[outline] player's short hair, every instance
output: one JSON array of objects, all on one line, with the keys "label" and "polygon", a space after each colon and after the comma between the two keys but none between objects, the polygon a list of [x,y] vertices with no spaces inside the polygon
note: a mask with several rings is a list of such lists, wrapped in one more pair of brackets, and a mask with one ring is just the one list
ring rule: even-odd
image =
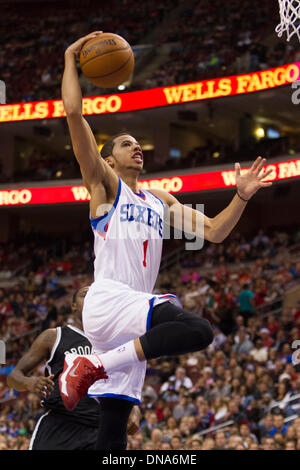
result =
[{"label": "player's short hair", "polygon": [[82,286],[75,291],[72,298],[72,304],[76,304],[78,293],[84,288],[88,286],[85,285],[83,286]]},{"label": "player's short hair", "polygon": [[113,136],[107,141],[105,143],[102,148],[100,152],[101,157],[105,159],[106,158],[112,155],[113,149],[115,142],[114,142],[117,137],[124,135],[131,135],[127,132],[121,132]]}]

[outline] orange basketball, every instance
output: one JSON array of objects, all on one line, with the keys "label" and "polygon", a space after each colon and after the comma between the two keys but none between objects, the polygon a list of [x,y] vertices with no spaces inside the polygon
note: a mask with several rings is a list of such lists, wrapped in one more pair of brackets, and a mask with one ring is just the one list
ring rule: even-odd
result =
[{"label": "orange basketball", "polygon": [[124,82],[129,78],[133,71],[134,65],[134,57],[132,49],[126,40],[120,36],[112,33],[103,33],[87,42],[83,47],[80,53],[80,66],[83,73],[90,82],[97,86],[105,88],[111,88],[116,87]]}]

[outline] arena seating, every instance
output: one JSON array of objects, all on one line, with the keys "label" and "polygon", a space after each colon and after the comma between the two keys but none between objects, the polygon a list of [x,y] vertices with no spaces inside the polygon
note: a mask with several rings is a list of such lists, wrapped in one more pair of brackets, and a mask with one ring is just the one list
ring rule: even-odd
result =
[{"label": "arena seating", "polygon": [[[61,97],[60,87],[63,69],[63,53],[67,46],[80,37],[94,30],[111,31],[125,37],[132,46],[144,44],[152,46],[152,58],[158,54],[162,44],[169,45],[169,54],[164,62],[145,79],[139,81],[139,72],[134,78],[131,89],[137,89],[167,85],[238,73],[243,73],[275,66],[295,60],[297,53],[295,46],[270,42],[268,35],[272,31],[271,27],[273,16],[275,21],[276,9],[270,9],[268,0],[248,0],[241,3],[237,0],[232,0],[226,3],[216,0],[213,4],[208,0],[199,3],[194,0],[183,2],[172,0],[162,0],[155,4],[150,0],[146,0],[138,8],[134,8],[134,0],[124,0],[120,2],[114,0],[104,5],[89,1],[72,9],[68,8],[67,2],[44,2],[42,14],[33,4],[25,8],[17,4],[6,4],[2,6],[0,36],[0,78],[7,83],[7,103],[54,99]],[[180,22],[173,18],[175,13],[182,18]],[[92,94],[99,94],[99,89],[93,88]],[[17,32],[14,26],[17,18],[19,27]]]},{"label": "arena seating", "polygon": [[[237,233],[218,245],[208,243],[193,259],[187,258],[161,271],[156,288],[156,292],[172,292],[179,296],[185,308],[210,320],[214,329],[214,341],[206,351],[173,358],[167,357],[149,361],[143,393],[141,426],[139,432],[128,441],[128,449],[214,449],[225,448],[238,449],[300,449],[299,429],[300,381],[298,366],[292,363],[292,342],[300,336],[300,305],[287,306],[284,300],[288,290],[300,288],[300,229],[296,226],[294,230],[265,233],[261,230],[248,239]],[[0,449],[22,449],[27,447],[36,421],[43,412],[36,397],[30,393],[9,391],[6,385],[6,376],[39,332],[47,328],[62,325],[71,318],[70,301],[72,293],[78,286],[92,282],[92,248],[89,242],[79,244],[64,242],[63,248],[40,239],[29,245],[10,242],[0,248],[0,334],[7,343],[8,363],[0,369]],[[244,310],[246,300],[252,299],[250,311]],[[154,420],[156,424],[151,431],[147,424]],[[36,374],[44,373],[39,367]]]}]

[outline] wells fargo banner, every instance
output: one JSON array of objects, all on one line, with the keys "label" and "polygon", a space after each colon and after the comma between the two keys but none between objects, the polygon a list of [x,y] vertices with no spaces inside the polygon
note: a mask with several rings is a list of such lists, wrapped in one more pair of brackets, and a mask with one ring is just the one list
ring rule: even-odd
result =
[{"label": "wells fargo banner", "polygon": [[[0,190],[0,206],[20,206],[38,204],[46,204],[69,203],[82,202],[90,200],[90,196],[84,185],[69,185],[67,186],[56,186],[10,189]],[[189,193],[220,188],[228,188],[236,186],[235,170],[217,171],[193,174],[179,175],[154,179],[147,179],[139,181],[140,188],[150,190],[156,188],[165,190],[171,193]],[[265,170],[271,169],[272,171],[264,181],[275,181],[293,178],[300,177],[300,159],[295,159],[267,164]],[[249,168],[241,169],[242,173],[247,172]]]},{"label": "wells fargo banner", "polygon": [[[182,84],[124,93],[83,98],[83,115],[89,115],[124,112],[152,108],[228,96],[244,94],[255,92],[289,84],[296,80],[300,77],[300,61],[274,68],[247,74],[237,75]],[[41,119],[60,118],[65,116],[62,100],[45,101],[0,105],[0,122],[10,122]]]}]

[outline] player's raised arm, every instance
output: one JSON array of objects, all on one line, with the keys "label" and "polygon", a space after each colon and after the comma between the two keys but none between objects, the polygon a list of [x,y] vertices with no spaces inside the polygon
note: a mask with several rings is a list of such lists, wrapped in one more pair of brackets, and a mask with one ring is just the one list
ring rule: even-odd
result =
[{"label": "player's raised arm", "polygon": [[153,190],[170,209],[170,225],[189,233],[194,234],[211,242],[220,243],[229,235],[239,220],[250,198],[261,188],[271,186],[271,182],[262,182],[272,171],[271,168],[265,172],[262,170],[266,160],[258,157],[253,164],[248,172],[242,175],[241,174],[239,162],[235,164],[236,176],[237,192],[228,206],[213,218],[208,217],[199,211],[182,204],[172,195],[162,190]]},{"label": "player's raised arm", "polygon": [[113,191],[117,188],[118,182],[118,178],[105,161],[100,156],[96,141],[89,125],[82,115],[82,94],[78,78],[76,64],[76,60],[83,45],[89,40],[102,33],[101,31],[96,31],[78,40],[69,46],[65,52],[65,65],[62,83],[62,98],[69,128],[74,153],[79,164],[84,183],[91,194],[93,186],[102,184]]},{"label": "player's raised arm", "polygon": [[30,391],[36,393],[42,398],[43,398],[53,390],[54,384],[52,380],[53,376],[45,377],[37,377],[33,376],[29,377],[28,374],[44,360],[48,359],[56,338],[56,333],[55,329],[48,329],[41,333],[32,344],[29,350],[19,361],[15,367],[8,376],[7,381],[8,386],[19,391]]}]

